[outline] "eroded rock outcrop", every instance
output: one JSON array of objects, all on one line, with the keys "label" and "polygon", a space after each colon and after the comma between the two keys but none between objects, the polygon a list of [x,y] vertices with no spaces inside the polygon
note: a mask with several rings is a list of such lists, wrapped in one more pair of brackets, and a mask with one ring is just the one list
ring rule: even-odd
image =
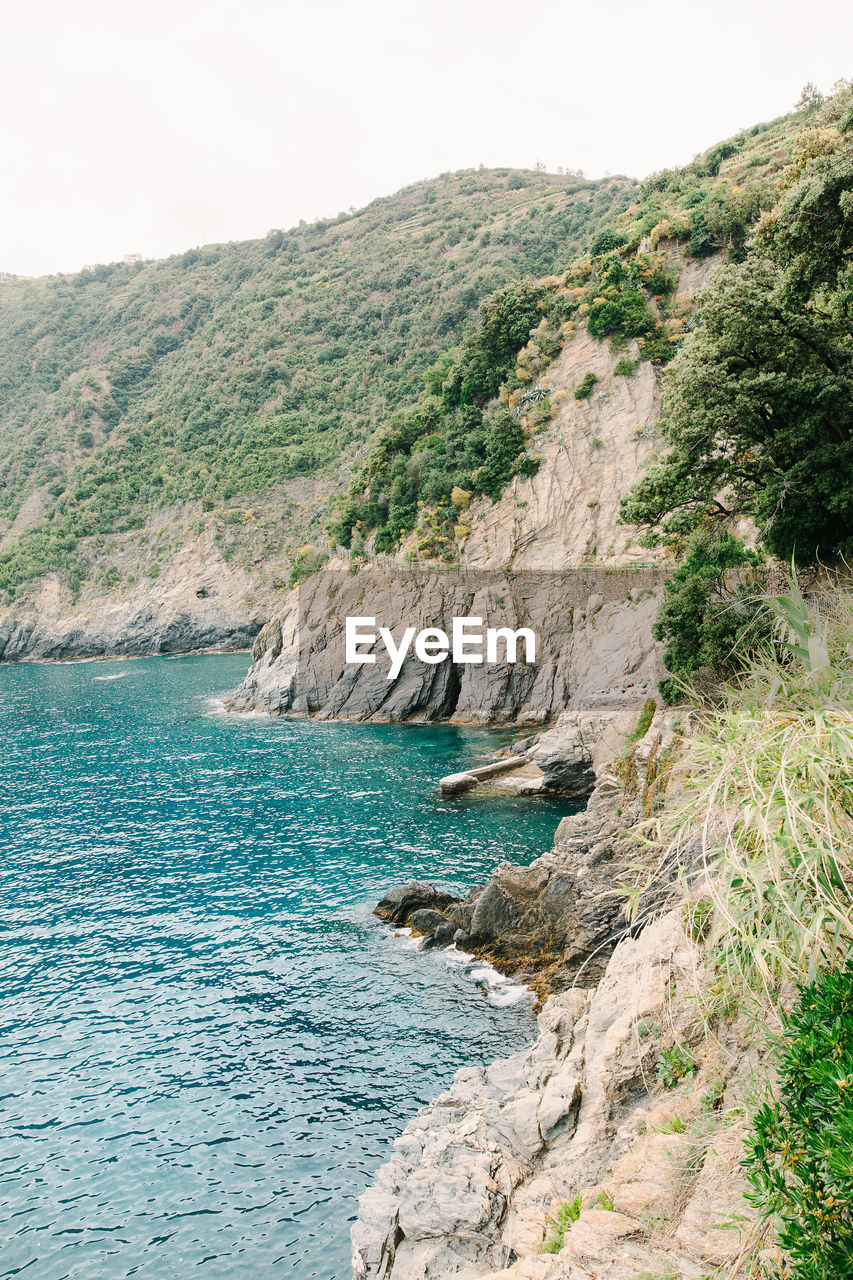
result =
[{"label": "eroded rock outcrop", "polygon": [[[450,1088],[411,1120],[362,1200],[353,1233],[353,1271],[360,1280],[557,1280],[630,1280],[643,1270],[695,1280],[707,1270],[735,1260],[751,1218],[736,1160],[740,1135],[736,1122],[722,1123],[722,1110],[737,1094],[751,1064],[741,1062],[736,1028],[727,1028],[715,1045],[703,1040],[696,999],[702,969],[698,950],[683,931],[681,910],[666,913],[617,947],[597,988],[551,996],[539,1017],[539,1037],[529,1049],[485,1068],[462,1069]],[[666,1091],[656,1082],[656,1062],[676,1043],[698,1074],[681,1086]],[[575,1223],[551,1238],[553,1254],[538,1253],[559,1208],[581,1196]]]},{"label": "eroded rock outcrop", "polygon": [[[289,712],[362,719],[452,719],[484,722],[546,724],[565,708],[636,698],[643,680],[653,688],[661,673],[660,656],[651,634],[666,571],[665,552],[640,547],[633,528],[618,524],[619,501],[658,456],[663,443],[657,431],[660,401],[656,370],[640,360],[636,344],[618,352],[579,328],[543,375],[554,412],[547,424],[528,426],[528,450],[541,460],[535,475],[513,478],[496,502],[484,497],[471,502],[457,528],[458,575],[473,583],[478,575],[573,576],[570,601],[546,590],[528,604],[528,615],[542,632],[545,658],[537,674],[497,668],[459,671],[408,663],[391,690],[378,669],[343,671],[334,661],[344,604],[382,596],[382,581],[395,572],[400,583],[407,556],[419,559],[419,529],[405,539],[394,564],[371,562],[323,608],[329,579],[304,583],[261,636],[254,668],[230,701],[232,709]],[[445,616],[452,593],[448,574],[424,564],[416,599],[403,585],[387,603],[386,617],[422,626]],[[679,291],[686,304],[717,261],[685,262],[676,249],[669,266],[680,274]],[[300,613],[314,618],[303,652],[296,634]],[[495,611],[484,592],[469,593],[491,625]],[[592,397],[577,399],[573,393],[589,373],[597,379]],[[630,377],[615,371],[628,357],[634,366]]]},{"label": "eroded rock outcrop", "polygon": [[[661,673],[659,649],[650,634],[663,586],[664,572],[651,569],[604,572],[534,573],[472,572],[369,566],[355,575],[331,571],[314,575],[289,595],[284,612],[263,630],[254,649],[255,663],[243,683],[228,700],[229,709],[369,720],[446,719],[462,722],[545,724],[567,706],[616,708],[631,703],[655,686]],[[489,627],[532,628],[538,640],[535,662],[460,664],[445,661],[430,665],[408,655],[396,680],[388,680],[390,660],[381,645],[374,646],[374,665],[350,665],[345,662],[345,619],[371,616],[400,636],[404,627],[450,629],[453,616],[481,617]]]}]

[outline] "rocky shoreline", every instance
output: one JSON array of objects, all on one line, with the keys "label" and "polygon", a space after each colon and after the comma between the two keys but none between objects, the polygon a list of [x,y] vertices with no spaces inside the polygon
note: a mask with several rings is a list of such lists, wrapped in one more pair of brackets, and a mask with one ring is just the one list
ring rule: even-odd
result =
[{"label": "rocky shoreline", "polygon": [[[689,842],[680,854],[678,867],[664,868],[629,928],[614,890],[638,852],[633,830],[651,810],[661,785],[678,785],[679,717],[648,705],[627,708],[596,726],[575,711],[533,749],[549,763],[554,777],[595,780],[586,810],[561,820],[552,850],[524,869],[501,863],[487,884],[460,898],[416,881],[388,892],[375,909],[379,918],[423,936],[423,946],[454,946],[488,960],[510,978],[534,986],[543,1002],[536,1041],[508,1060],[458,1072],[452,1086],[411,1120],[362,1200],[352,1234],[354,1276],[360,1280],[630,1280],[643,1272],[692,1280],[734,1262],[754,1223],[739,1166],[742,1132],[738,1123],[718,1121],[745,1089],[756,1062],[749,1029],[717,1020],[715,1040],[705,1037],[698,995],[703,985],[699,950],[686,931],[682,889],[676,869],[695,881],[705,874]],[[691,1069],[669,1089],[661,1087],[659,1065],[677,1047]]]},{"label": "rocky shoreline", "polygon": [[375,914],[390,923],[411,928],[424,937],[424,947],[453,945],[489,961],[509,977],[530,982],[540,994],[574,984],[587,987],[600,980],[613,950],[625,931],[621,900],[610,892],[627,874],[637,848],[628,828],[648,802],[648,780],[631,795],[624,796],[625,784],[616,772],[630,742],[631,769],[639,775],[671,759],[677,742],[677,717],[649,700],[611,715],[569,711],[529,749],[529,756],[543,767],[543,779],[549,790],[590,796],[584,809],[561,820],[551,849],[526,867],[501,862],[486,885],[476,887],[462,900],[428,885],[415,882],[390,890],[377,906]]}]

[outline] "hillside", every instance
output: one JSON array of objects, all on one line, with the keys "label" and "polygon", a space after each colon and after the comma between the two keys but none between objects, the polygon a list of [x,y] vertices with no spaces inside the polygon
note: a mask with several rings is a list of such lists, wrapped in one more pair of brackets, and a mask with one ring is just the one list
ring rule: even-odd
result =
[{"label": "hillside", "polygon": [[[578,337],[608,344],[614,357],[607,370],[624,379],[665,366],[682,344],[694,320],[693,294],[715,259],[738,259],[758,218],[776,203],[778,174],[789,163],[797,133],[819,118],[798,112],[748,130],[709,149],[687,166],[650,175],[634,193],[630,202],[610,218],[565,271],[492,300],[481,310],[479,326],[433,370],[420,402],[405,414],[393,416],[377,431],[370,454],[354,478],[334,529],[338,541],[360,552],[364,535],[375,530],[367,552],[392,550],[417,527],[417,552],[454,561],[467,536],[469,500],[477,494],[496,501],[513,476],[533,476],[544,456],[538,446],[565,395],[584,405],[607,394],[599,358],[590,350],[585,383],[572,359],[559,363],[560,352]],[[605,434],[592,433],[596,448],[604,448]],[[642,426],[651,428],[653,415],[648,405]],[[574,559],[585,557],[579,546]]]},{"label": "hillside", "polygon": [[[273,495],[280,514],[250,531],[255,551],[295,545],[323,522],[324,497],[339,488],[373,429],[396,407],[419,395],[424,371],[460,337],[482,298],[513,279],[556,271],[633,197],[634,183],[619,178],[596,182],[540,173],[485,169],[444,175],[335,219],[269,233],[264,240],[204,247],[163,261],[98,267],[74,275],[0,282],[0,531],[11,530],[0,566],[0,586],[10,592],[45,569],[64,568],[75,578],[103,559],[104,545],[80,541],[141,528],[151,512],[190,503],[195,516],[226,505],[230,541],[259,495]],[[281,526],[293,480],[310,476],[312,492],[290,528]]]},{"label": "hillside", "polygon": [[206,247],[162,262],[96,268],[72,277],[0,281],[3,379],[0,389],[0,588],[6,603],[0,623],[0,656],[12,658],[243,643],[279,612],[287,587],[347,548],[351,569],[373,560],[493,569],[613,568],[669,558],[619,521],[620,500],[655,473],[667,444],[660,394],[664,367],[695,345],[697,291],[715,264],[747,262],[752,230],[779,200],[779,179],[799,148],[835,146],[844,94],[717,143],[686,166],[652,175],[643,182],[497,170],[442,175],[346,216],[243,244]]}]

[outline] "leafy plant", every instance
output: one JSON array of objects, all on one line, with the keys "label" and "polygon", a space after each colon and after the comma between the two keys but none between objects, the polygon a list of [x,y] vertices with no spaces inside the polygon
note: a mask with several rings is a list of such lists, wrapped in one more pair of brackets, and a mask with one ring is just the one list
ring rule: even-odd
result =
[{"label": "leafy plant", "polygon": [[849,497],[853,484],[853,416],[849,387],[853,372],[853,340],[849,323],[853,298],[849,269],[853,232],[846,212],[853,155],[852,114],[848,114],[827,147],[806,148],[774,210],[764,219],[743,262],[732,261],[719,269],[702,295],[700,319],[664,376],[664,412],[659,428],[671,447],[663,461],[643,478],[622,505],[622,517],[631,523],[651,526],[666,538],[682,537],[688,519],[747,513],[757,523],[761,543],[777,556],[805,561],[848,554],[852,548]]},{"label": "leafy plant", "polygon": [[676,1087],[680,1082],[693,1076],[697,1070],[695,1061],[691,1053],[685,1048],[677,1044],[662,1052],[658,1060],[656,1070],[656,1079],[659,1087],[670,1089]]},{"label": "leafy plant", "polygon": [[589,370],[585,375],[581,382],[575,389],[574,393],[575,399],[580,400],[589,399],[595,386],[599,380],[596,374]]},{"label": "leafy plant", "polygon": [[654,698],[648,698],[644,704],[635,728],[625,735],[625,746],[622,752],[614,759],[613,770],[616,776],[622,779],[627,793],[631,793],[636,789],[637,773],[634,758],[634,748],[646,735],[654,719],[657,705]]},{"label": "leafy plant", "polygon": [[657,1133],[678,1135],[686,1133],[688,1126],[681,1116],[675,1115],[657,1127]]},{"label": "leafy plant", "polygon": [[738,668],[749,643],[756,644],[761,636],[769,634],[769,619],[759,580],[732,581],[735,574],[757,569],[761,562],[761,555],[748,549],[725,528],[708,521],[690,535],[683,558],[677,570],[665,583],[665,594],[653,628],[655,638],[665,642],[664,661],[676,680],[661,682],[663,700],[671,704],[683,698],[681,680],[703,674],[719,677]]},{"label": "leafy plant", "polygon": [[777,1219],[777,1242],[787,1255],[786,1269],[776,1272],[793,1280],[829,1280],[853,1274],[853,969],[824,973],[816,982],[801,989],[795,1008],[785,1018],[777,1046],[779,1098],[762,1106],[754,1118],[746,1145],[745,1170],[753,1191],[750,1196],[765,1216]]},{"label": "leafy plant", "polygon": [[554,1218],[545,1218],[550,1229],[543,1243],[540,1247],[539,1252],[545,1254],[558,1254],[563,1246],[565,1233],[579,1217],[582,1210],[582,1196],[578,1195],[571,1201],[563,1202],[558,1209]]}]

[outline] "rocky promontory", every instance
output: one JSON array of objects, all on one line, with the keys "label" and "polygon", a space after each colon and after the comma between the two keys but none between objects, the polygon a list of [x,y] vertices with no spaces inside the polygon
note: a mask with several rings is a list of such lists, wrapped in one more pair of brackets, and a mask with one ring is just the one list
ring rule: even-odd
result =
[{"label": "rocky promontory", "polygon": [[[653,690],[662,672],[659,648],[650,634],[666,574],[658,569],[571,570],[563,572],[470,571],[371,565],[354,574],[332,570],[313,575],[288,596],[284,611],[263,629],[253,651],[255,662],[243,683],[226,701],[231,710],[363,720],[440,720],[502,724],[546,725],[565,708],[617,709]],[[389,657],[377,646],[372,665],[349,665],[345,659],[345,621],[350,617],[373,617],[399,633],[404,627],[449,629],[453,616],[478,617],[491,627],[530,628],[537,637],[536,660],[461,665],[448,661],[428,665],[409,654],[396,678],[389,679]]]},{"label": "rocky promontory", "polygon": [[84,584],[76,595],[54,575],[49,576],[34,590],[0,609],[0,661],[44,660],[187,653],[211,650],[235,652],[249,650],[273,608],[276,594],[269,575],[254,574],[224,558],[211,536],[203,535],[182,549],[156,577],[144,575],[118,589],[106,592],[93,583]]}]

